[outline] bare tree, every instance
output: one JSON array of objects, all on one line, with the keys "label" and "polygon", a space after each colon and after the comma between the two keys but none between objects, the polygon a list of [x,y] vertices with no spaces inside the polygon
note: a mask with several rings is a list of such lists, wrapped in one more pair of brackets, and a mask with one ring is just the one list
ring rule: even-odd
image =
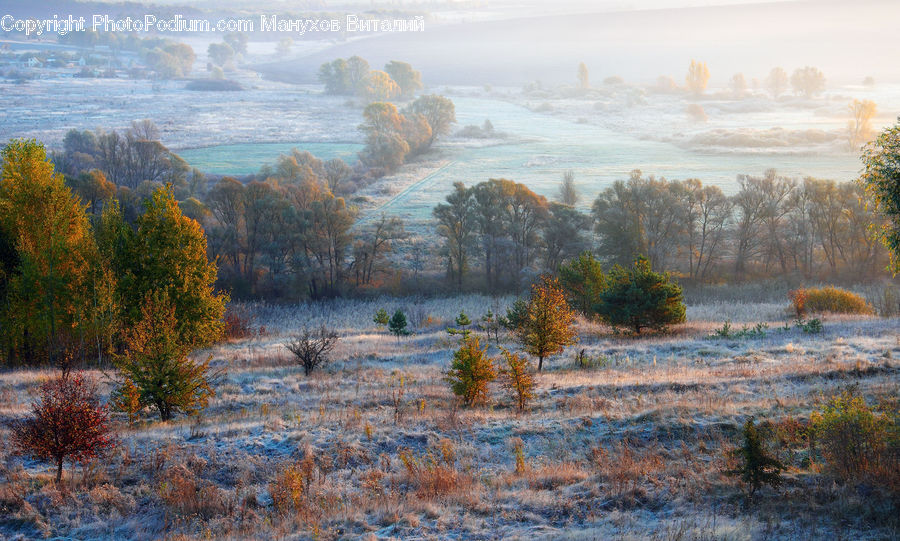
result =
[{"label": "bare tree", "polygon": [[294,355],[304,370],[304,375],[309,376],[312,371],[319,366],[329,362],[328,354],[336,346],[338,339],[337,333],[329,329],[324,324],[316,330],[305,328],[284,345]]},{"label": "bare tree", "polygon": [[564,172],[562,181],[559,190],[558,201],[569,206],[574,206],[578,201],[578,196],[575,183],[575,176],[573,171],[568,170]]}]

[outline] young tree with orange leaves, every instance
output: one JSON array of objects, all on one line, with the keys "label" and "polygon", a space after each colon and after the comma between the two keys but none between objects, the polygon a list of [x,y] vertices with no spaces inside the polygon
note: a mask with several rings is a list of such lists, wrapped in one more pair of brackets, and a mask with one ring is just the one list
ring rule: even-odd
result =
[{"label": "young tree with orange leaves", "polygon": [[526,306],[525,315],[516,330],[516,335],[526,352],[539,358],[538,371],[542,370],[543,361],[545,357],[562,352],[566,346],[575,343],[577,336],[573,323],[575,315],[567,303],[564,292],[556,278],[544,274],[539,283],[532,285],[531,296]]},{"label": "young tree with orange leaves", "polygon": [[99,456],[113,444],[108,419],[108,410],[99,400],[95,383],[80,373],[75,373],[67,377],[63,376],[44,382],[40,388],[40,399],[32,405],[32,417],[13,425],[12,445],[19,452],[43,460],[52,460],[56,466],[56,484],[61,481],[64,461],[87,462]]}]

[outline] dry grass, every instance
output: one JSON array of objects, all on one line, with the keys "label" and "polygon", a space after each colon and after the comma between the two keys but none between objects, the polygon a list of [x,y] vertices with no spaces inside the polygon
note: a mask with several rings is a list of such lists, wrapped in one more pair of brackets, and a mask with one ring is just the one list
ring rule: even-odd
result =
[{"label": "dry grass", "polygon": [[[691,306],[689,323],[669,333],[635,339],[580,321],[581,343],[547,362],[526,413],[519,415],[513,399],[494,382],[487,406],[460,409],[442,377],[460,340],[448,336],[441,325],[463,310],[474,320],[493,305],[489,298],[463,297],[447,301],[373,300],[287,308],[258,306],[256,321],[270,332],[227,343],[208,351],[228,374],[202,417],[159,424],[147,413],[131,427],[123,415],[118,419],[121,444],[110,456],[85,470],[76,468],[59,491],[52,485],[49,465],[0,453],[0,535],[112,538],[386,538],[723,539],[836,537],[870,539],[897,537],[897,497],[873,487],[834,482],[822,465],[808,463],[802,428],[827,397],[853,385],[873,405],[898,396],[898,320],[853,316],[827,316],[823,334],[809,335],[796,328],[782,330],[783,305]],[[736,444],[738,428],[749,415],[775,422],[779,456],[790,465],[784,489],[762,493],[757,507],[746,510],[736,480],[723,475],[725,450]],[[282,342],[301,322],[333,324],[342,335],[331,365],[307,378],[289,358]],[[0,418],[23,416],[45,370],[0,373]],[[398,340],[375,328],[370,316],[380,307],[418,312],[415,335]],[[709,338],[725,320],[770,323],[764,336],[736,339]],[[575,360],[581,348],[592,361],[583,369]]]}]

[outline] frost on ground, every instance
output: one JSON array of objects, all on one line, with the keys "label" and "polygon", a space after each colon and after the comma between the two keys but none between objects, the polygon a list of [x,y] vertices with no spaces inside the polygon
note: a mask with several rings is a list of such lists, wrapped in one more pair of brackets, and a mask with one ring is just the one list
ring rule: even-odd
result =
[{"label": "frost on ground", "polygon": [[[890,538],[898,536],[896,516],[890,517],[890,502],[837,484],[793,458],[782,490],[764,489],[755,506],[746,510],[736,479],[724,475],[726,451],[737,442],[737,429],[750,415],[775,421],[804,420],[828,396],[853,385],[871,402],[898,396],[898,319],[827,317],[822,335],[806,334],[795,328],[781,329],[783,313],[776,305],[691,306],[689,322],[667,334],[634,339],[583,321],[579,323],[581,342],[545,364],[532,406],[518,416],[510,398],[495,386],[489,407],[457,408],[442,376],[459,341],[445,332],[460,310],[476,320],[489,309],[500,313],[512,299],[464,296],[458,298],[347,300],[294,306],[253,305],[264,334],[210,349],[214,364],[228,370],[213,402],[201,416],[162,424],[148,416],[131,428],[120,416],[121,444],[105,461],[76,469],[64,490],[53,488],[51,467],[0,452],[0,536],[100,538],[183,536],[228,538],[415,539],[625,539]],[[342,337],[332,365],[306,379],[282,343],[303,324],[332,326]],[[7,420],[23,414],[44,371],[18,371],[0,374],[0,416]],[[415,334],[397,339],[371,321],[377,308],[406,310]],[[709,339],[724,321],[738,316],[747,323],[769,322],[764,338]],[[582,368],[574,359],[581,349],[589,362]],[[501,334],[501,345],[516,346]]]},{"label": "frost on ground", "polygon": [[66,132],[71,129],[86,130],[124,130],[135,120],[151,119],[160,129],[162,143],[174,151],[189,148],[239,143],[354,142],[362,141],[358,128],[361,116],[357,107],[345,107],[346,98],[322,95],[318,85],[300,86],[265,81],[252,72],[242,71],[232,75],[245,89],[231,92],[185,91],[186,81],[154,81],[130,79],[87,79],[63,77],[30,80],[19,84],[0,78],[0,91],[5,99],[0,126],[0,141],[16,138],[36,138],[52,148],[60,147]]}]

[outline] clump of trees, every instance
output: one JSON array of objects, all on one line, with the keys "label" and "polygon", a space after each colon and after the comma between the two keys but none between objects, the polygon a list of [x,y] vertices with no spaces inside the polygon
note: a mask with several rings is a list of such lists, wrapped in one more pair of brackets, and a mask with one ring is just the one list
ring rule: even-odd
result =
[{"label": "clump of trees", "polygon": [[321,65],[318,74],[319,79],[325,86],[326,93],[337,95],[358,95],[374,101],[385,101],[397,98],[410,99],[422,88],[421,74],[406,62],[392,61],[385,65],[383,71],[370,69],[369,63],[358,55],[346,59],[339,58]]},{"label": "clump of trees", "polygon": [[[162,184],[169,183],[181,189],[186,188],[191,169],[181,158],[167,149],[161,142],[158,128],[150,120],[134,121],[128,130],[121,134],[115,130],[107,132],[101,131],[97,132],[70,130],[63,140],[63,152],[53,154],[53,161],[59,172],[71,177],[95,170],[101,172],[105,180],[117,186],[126,187],[131,191],[151,192]],[[150,182],[149,188],[141,184]]]},{"label": "clump of trees", "polygon": [[361,155],[363,162],[375,169],[377,173],[394,171],[408,159],[429,149],[437,137],[448,133],[451,125],[455,122],[455,109],[452,101],[441,96],[430,95],[420,97],[414,101],[401,113],[393,104],[382,101],[369,104],[363,111],[364,121],[360,128],[366,136],[366,146]]},{"label": "clump of trees", "polygon": [[791,76],[790,82],[796,94],[801,94],[807,98],[811,98],[823,92],[825,88],[825,75],[818,69],[811,66],[796,69]]},{"label": "clump of trees", "polygon": [[67,370],[75,363],[113,355],[125,383],[139,394],[141,406],[155,406],[164,420],[176,412],[200,408],[211,391],[206,364],[187,361],[188,352],[211,345],[221,337],[226,296],[215,291],[216,264],[208,259],[206,238],[200,224],[182,214],[170,186],[158,188],[144,204],[144,211],[131,223],[125,220],[117,202],[108,202],[92,225],[79,199],[54,170],[42,145],[34,141],[13,140],[4,148],[0,199],[3,258],[0,315],[2,322],[2,360],[7,364],[56,364]]}]

